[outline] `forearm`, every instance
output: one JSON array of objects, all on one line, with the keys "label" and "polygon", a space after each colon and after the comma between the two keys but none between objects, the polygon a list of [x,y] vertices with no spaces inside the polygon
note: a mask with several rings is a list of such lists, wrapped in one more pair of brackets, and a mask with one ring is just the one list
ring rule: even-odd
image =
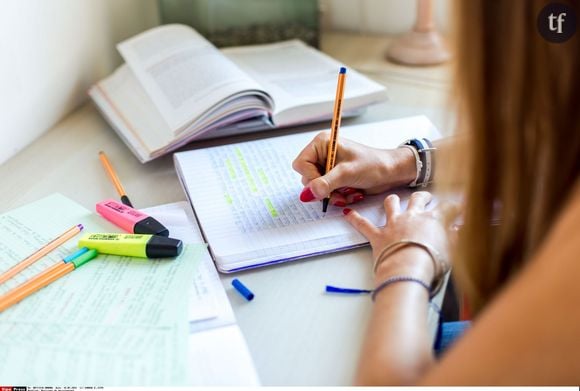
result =
[{"label": "forearm", "polygon": [[[428,332],[427,322],[429,295],[425,288],[419,284],[407,281],[394,283],[386,288],[377,295],[360,358],[356,381],[360,385],[403,385],[415,383],[432,363],[431,339]],[[394,254],[385,267],[377,271],[376,285],[392,276],[405,276],[417,278],[427,282],[431,281],[433,273],[429,256],[420,249],[410,247],[401,250]]]}]

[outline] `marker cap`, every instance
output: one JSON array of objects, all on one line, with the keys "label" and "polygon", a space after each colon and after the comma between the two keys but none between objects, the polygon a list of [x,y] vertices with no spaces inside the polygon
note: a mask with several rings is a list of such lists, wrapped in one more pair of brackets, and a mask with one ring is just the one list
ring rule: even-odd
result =
[{"label": "marker cap", "polygon": [[95,258],[98,254],[97,250],[92,249],[88,249],[88,251],[82,254],[76,258],[71,261],[75,268],[76,269]]},{"label": "marker cap", "polygon": [[183,243],[181,240],[159,236],[152,236],[150,240],[147,242],[146,249],[146,254],[148,258],[157,258],[176,257],[182,252],[183,248]]},{"label": "marker cap", "polygon": [[135,234],[151,234],[165,237],[169,237],[169,230],[158,221],[151,217],[148,217],[138,222],[134,225],[133,230]]},{"label": "marker cap", "polygon": [[254,299],[254,295],[242,282],[237,279],[233,279],[231,283],[234,288],[247,300],[250,301]]}]

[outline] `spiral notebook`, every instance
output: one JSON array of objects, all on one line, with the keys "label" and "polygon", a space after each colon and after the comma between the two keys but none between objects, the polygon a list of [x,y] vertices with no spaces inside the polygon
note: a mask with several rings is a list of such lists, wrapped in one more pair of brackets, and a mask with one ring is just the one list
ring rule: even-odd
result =
[{"label": "spiral notebook", "polygon": [[[341,208],[330,207],[325,216],[321,210],[321,202],[301,203],[298,197],[303,187],[299,175],[291,167],[292,161],[318,131],[175,153],[174,158],[176,171],[187,196],[193,208],[204,238],[209,245],[210,252],[219,270],[226,273],[364,246],[369,242],[343,219]],[[402,119],[372,123],[341,128],[341,136],[375,147],[392,148],[409,138],[422,137],[437,139],[440,135],[432,123],[424,115]],[[378,226],[384,226],[383,195],[367,196],[363,202],[356,204],[354,208]],[[404,199],[410,192],[405,189],[398,192]]]}]

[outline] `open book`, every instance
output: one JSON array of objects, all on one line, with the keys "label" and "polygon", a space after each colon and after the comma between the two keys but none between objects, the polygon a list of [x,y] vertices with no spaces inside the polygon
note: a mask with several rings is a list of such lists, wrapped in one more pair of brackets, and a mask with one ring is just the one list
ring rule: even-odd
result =
[{"label": "open book", "polygon": [[[218,269],[223,272],[232,272],[258,266],[293,260],[315,255],[348,249],[368,244],[367,240],[347,223],[342,215],[342,208],[330,207],[324,217],[321,202],[305,203],[299,202],[299,195],[303,187],[298,173],[292,171],[291,162],[317,132],[309,132],[280,137],[176,153],[174,159],[179,178],[192,205],[202,231]],[[409,138],[427,137],[432,140],[439,137],[439,133],[425,116],[417,116],[398,120],[386,121],[341,128],[341,136],[378,148],[393,148]],[[383,203],[384,195],[368,196],[364,201],[353,206],[359,213],[368,218],[377,226],[383,226],[385,222]],[[404,200],[409,191],[405,189],[399,192]]]},{"label": "open book", "polygon": [[[230,48],[219,50],[194,30],[184,25],[164,25],[142,33],[119,44],[118,49],[126,63],[117,69],[113,74],[91,87],[89,94],[114,129],[143,163],[176,149],[190,141],[319,121],[331,118],[338,70],[341,63],[297,40],[261,45]],[[343,107],[344,116],[356,114],[363,108],[386,99],[385,87],[350,69]]]}]

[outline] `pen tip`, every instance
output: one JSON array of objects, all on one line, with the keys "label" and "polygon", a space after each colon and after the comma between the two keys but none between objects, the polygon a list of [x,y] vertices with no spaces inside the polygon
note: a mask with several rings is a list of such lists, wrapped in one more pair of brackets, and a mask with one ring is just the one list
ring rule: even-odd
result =
[{"label": "pen tip", "polygon": [[325,198],[324,200],[323,198],[323,203],[322,212],[325,214],[327,211],[329,203],[329,198]]},{"label": "pen tip", "polygon": [[347,70],[347,68],[345,67],[340,67],[340,69],[339,73],[341,74],[345,74]]},{"label": "pen tip", "polygon": [[81,224],[77,224],[77,228],[78,226],[79,230],[83,230],[84,228],[85,227]]}]

